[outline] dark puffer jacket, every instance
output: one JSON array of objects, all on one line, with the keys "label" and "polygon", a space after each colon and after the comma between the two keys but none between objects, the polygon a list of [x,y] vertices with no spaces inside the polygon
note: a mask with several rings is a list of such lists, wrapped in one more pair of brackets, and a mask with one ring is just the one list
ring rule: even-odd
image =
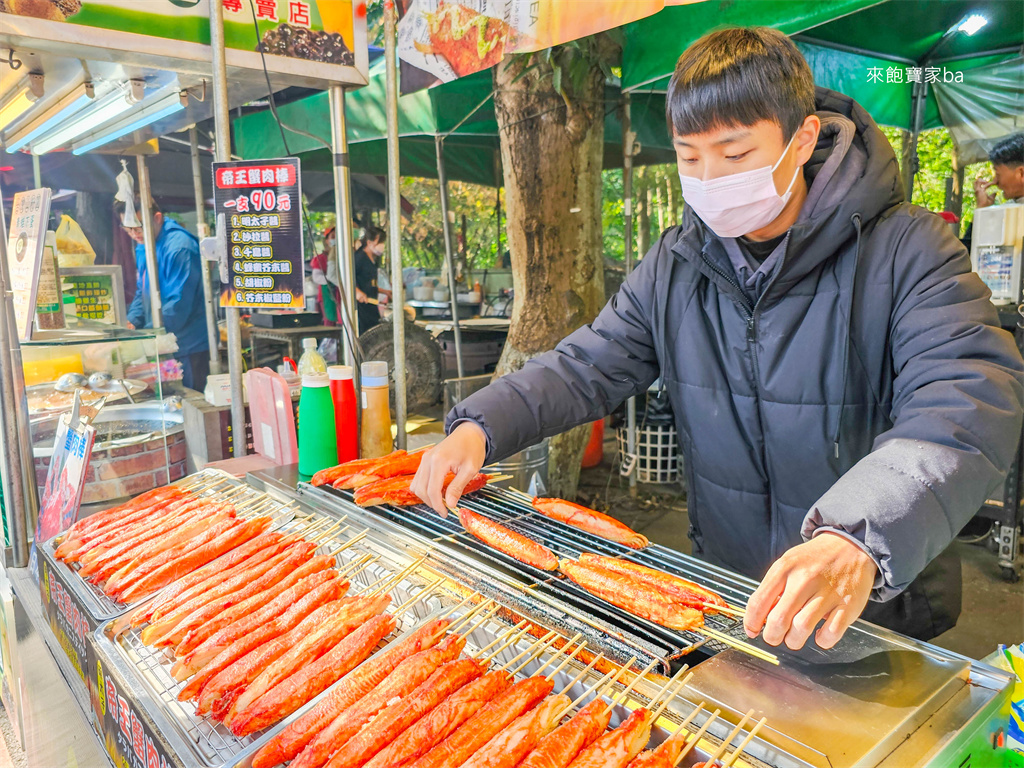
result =
[{"label": "dark puffer jacket", "polygon": [[896,160],[887,140],[860,105],[840,94],[818,88],[818,108],[823,127],[816,150],[804,170],[810,193],[756,305],[742,293],[723,243],[688,209],[682,225],[666,232],[592,324],[571,334],[555,349],[465,400],[449,414],[449,424],[464,417],[481,423],[489,439],[488,461],[499,459],[569,427],[601,417],[660,377],[672,403],[688,471],[690,534],[697,555],[758,579],[783,552],[825,528],[841,531],[861,542],[880,567],[873,600],[864,616],[918,637],[931,637],[956,623],[960,590],[958,562],[949,573],[941,558],[927,570],[1006,473],[1021,431],[1023,362],[1011,336],[998,328],[988,289],[971,270],[968,254],[937,215],[904,202]]}]

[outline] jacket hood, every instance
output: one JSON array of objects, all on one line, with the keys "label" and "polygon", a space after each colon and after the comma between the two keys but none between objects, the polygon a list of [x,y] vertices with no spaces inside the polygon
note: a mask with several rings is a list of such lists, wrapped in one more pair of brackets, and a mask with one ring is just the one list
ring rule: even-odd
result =
[{"label": "jacket hood", "polygon": [[[904,199],[896,157],[887,139],[864,108],[844,94],[818,87],[816,91],[816,113],[822,121],[817,146],[803,169],[808,185],[808,194],[796,224],[791,228],[786,256],[778,276],[779,287],[796,281],[839,250],[847,240],[856,234],[853,218],[858,215],[863,226]],[[684,214],[680,240],[688,240],[698,253],[706,242],[719,239],[688,206]]]}]

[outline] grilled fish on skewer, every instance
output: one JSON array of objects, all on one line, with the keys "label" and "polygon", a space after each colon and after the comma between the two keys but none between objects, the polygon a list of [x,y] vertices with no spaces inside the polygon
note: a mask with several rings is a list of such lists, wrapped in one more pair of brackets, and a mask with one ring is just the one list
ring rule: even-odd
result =
[{"label": "grilled fish on skewer", "polygon": [[551,550],[535,541],[483,516],[461,507],[457,512],[460,521],[468,532],[490,546],[522,562],[542,570],[556,571],[558,565],[558,559]]}]

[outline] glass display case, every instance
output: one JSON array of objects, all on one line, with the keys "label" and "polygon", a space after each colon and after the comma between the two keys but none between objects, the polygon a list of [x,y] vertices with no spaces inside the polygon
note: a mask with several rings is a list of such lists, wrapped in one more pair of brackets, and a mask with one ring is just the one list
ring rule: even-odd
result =
[{"label": "glass display case", "polygon": [[44,484],[60,415],[72,409],[76,390],[80,393],[83,413],[91,419],[97,431],[82,501],[84,512],[92,505],[108,505],[181,478],[186,472],[186,446],[180,398],[172,396],[176,386],[167,382],[174,377],[173,338],[147,330],[129,330],[86,319],[69,317],[67,329],[35,332],[32,342],[22,342],[22,356],[32,440],[32,451],[37,484],[41,489]]}]

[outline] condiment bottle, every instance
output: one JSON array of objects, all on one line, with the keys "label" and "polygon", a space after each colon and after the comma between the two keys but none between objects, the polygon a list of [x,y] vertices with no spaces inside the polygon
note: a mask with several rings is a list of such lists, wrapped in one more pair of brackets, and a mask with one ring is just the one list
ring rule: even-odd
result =
[{"label": "condiment bottle", "polygon": [[297,368],[297,373],[301,376],[314,373],[321,374],[327,374],[327,369],[326,362],[317,350],[317,343],[315,338],[303,338],[302,343],[304,351],[299,360]]},{"label": "condiment bottle", "polygon": [[361,366],[361,401],[362,409],[360,427],[360,457],[365,458],[374,458],[386,455],[391,452],[393,443],[389,405],[389,390],[388,367],[386,361],[366,361]]},{"label": "condiment bottle", "polygon": [[338,462],[343,463],[359,457],[358,427],[358,412],[353,377],[353,370],[351,366],[336,365],[327,367],[335,413]]},{"label": "condiment bottle", "polygon": [[330,392],[328,376],[323,372],[303,375],[299,407],[300,411],[300,422],[298,432],[298,466],[300,477],[307,479],[320,470],[338,464],[338,458],[335,428],[334,407]]}]

